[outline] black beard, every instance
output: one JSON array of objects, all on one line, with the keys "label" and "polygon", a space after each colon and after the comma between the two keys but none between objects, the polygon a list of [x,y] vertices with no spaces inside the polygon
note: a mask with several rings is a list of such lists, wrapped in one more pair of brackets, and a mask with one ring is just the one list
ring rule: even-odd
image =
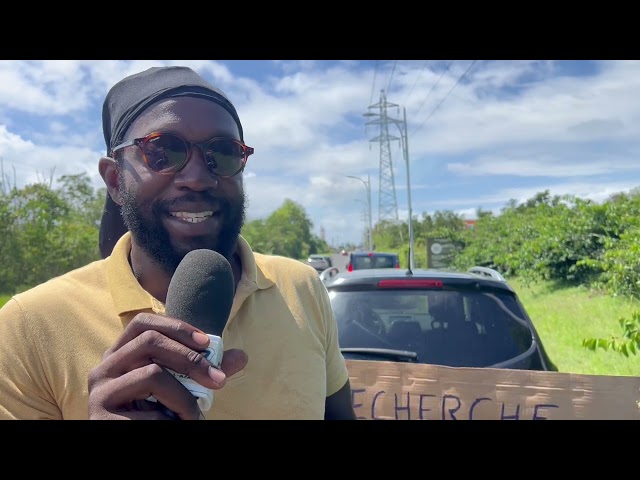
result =
[{"label": "black beard", "polygon": [[[121,212],[124,222],[130,231],[137,244],[146,252],[155,263],[172,276],[181,261],[188,252],[195,249],[209,249],[217,252],[229,259],[234,251],[237,241],[245,220],[245,196],[243,191],[238,202],[233,202],[228,199],[215,197],[205,192],[192,192],[175,201],[163,201],[139,202],[134,189],[126,189],[121,186]],[[209,238],[196,239],[186,248],[178,248],[172,244],[170,235],[162,223],[162,218],[174,203],[185,201],[206,201],[218,204],[223,215],[224,223],[220,234],[214,241]]]}]

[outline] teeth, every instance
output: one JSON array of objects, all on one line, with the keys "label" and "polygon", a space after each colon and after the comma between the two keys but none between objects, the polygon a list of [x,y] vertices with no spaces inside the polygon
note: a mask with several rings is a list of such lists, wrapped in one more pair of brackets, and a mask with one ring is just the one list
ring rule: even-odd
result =
[{"label": "teeth", "polygon": [[213,211],[205,211],[203,212],[194,212],[196,213],[188,212],[171,212],[171,215],[185,221],[192,223],[199,223],[203,221],[207,218],[213,215]]}]

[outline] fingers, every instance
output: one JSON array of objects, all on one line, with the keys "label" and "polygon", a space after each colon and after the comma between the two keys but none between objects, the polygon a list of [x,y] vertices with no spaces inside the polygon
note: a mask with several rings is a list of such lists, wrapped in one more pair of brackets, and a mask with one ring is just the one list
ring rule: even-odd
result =
[{"label": "fingers", "polygon": [[140,313],[134,317],[132,321],[128,324],[119,339],[106,351],[104,357],[108,356],[145,332],[150,331],[155,331],[168,338],[170,338],[192,349],[201,350],[205,348],[209,345],[209,339],[202,331],[187,323],[177,319],[167,316],[148,313]]},{"label": "fingers", "polygon": [[[154,363],[151,363],[113,378],[105,379],[103,375],[98,377],[93,371],[90,377],[90,419],[120,419],[169,420],[177,417],[183,420],[195,420],[204,418],[198,406],[196,398],[170,373],[164,368]],[[241,349],[230,349],[225,351],[220,369],[216,371],[222,379],[218,385],[224,385],[227,376],[231,377],[247,366],[248,355]],[[154,397],[159,403],[147,401],[150,396]],[[171,411],[167,413],[161,409],[163,407]]]},{"label": "fingers", "polygon": [[[202,352],[209,344],[209,338],[191,325],[166,316],[151,314],[139,314],[127,325],[122,335],[105,354],[101,363],[89,373],[89,402],[90,418],[116,418],[167,419],[171,418],[160,409],[163,405],[182,419],[195,419],[202,418],[196,398],[181,381],[193,381],[203,387],[216,390],[224,386],[226,379],[246,367],[248,360],[246,353],[239,349],[230,349],[224,352],[219,370],[214,368]],[[160,403],[146,401],[151,396]],[[176,378],[168,369],[182,379]]]},{"label": "fingers", "polygon": [[[125,328],[122,335],[105,353],[101,363],[89,373],[89,417],[97,419],[107,418],[112,419],[124,418],[133,419],[170,419],[167,409],[183,420],[203,418],[196,398],[181,381],[193,381],[203,387],[215,390],[223,387],[228,376],[234,375],[247,366],[248,355],[240,349],[230,349],[224,352],[219,370],[214,368],[202,352],[209,344],[209,338],[198,329],[182,321],[165,316],[146,313],[137,315]],[[152,396],[157,402],[146,400]]]},{"label": "fingers", "polygon": [[[172,419],[169,415],[158,407],[164,406],[183,420],[197,420],[202,416],[195,397],[172,375],[162,367],[153,364],[132,371],[106,382],[98,383],[90,392],[90,417],[105,419],[125,418],[136,419]],[[147,401],[152,396],[157,402]]]},{"label": "fingers", "polygon": [[115,378],[133,370],[152,364],[156,364],[170,369],[178,373],[186,375],[204,387],[215,389],[219,388],[224,384],[225,378],[223,373],[212,368],[210,363],[203,354],[157,332],[152,330],[147,330],[109,355],[103,361],[101,375],[111,378]]},{"label": "fingers", "polygon": [[225,351],[222,360],[220,368],[224,373],[226,377],[230,377],[234,375],[243,369],[244,369],[248,362],[248,357],[246,353],[242,350],[238,349],[230,349]]}]

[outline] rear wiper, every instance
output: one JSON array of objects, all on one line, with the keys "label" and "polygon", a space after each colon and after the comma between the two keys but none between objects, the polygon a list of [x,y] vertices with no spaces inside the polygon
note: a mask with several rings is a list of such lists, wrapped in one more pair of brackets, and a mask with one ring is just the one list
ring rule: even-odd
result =
[{"label": "rear wiper", "polygon": [[416,352],[414,352],[403,350],[386,349],[378,348],[340,348],[341,352],[345,353],[366,354],[379,356],[384,357],[391,357],[406,361],[417,361],[418,356]]}]

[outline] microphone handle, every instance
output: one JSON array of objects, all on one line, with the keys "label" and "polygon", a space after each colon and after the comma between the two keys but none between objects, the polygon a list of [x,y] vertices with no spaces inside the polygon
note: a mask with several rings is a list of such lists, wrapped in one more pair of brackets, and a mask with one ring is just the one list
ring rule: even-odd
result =
[{"label": "microphone handle", "polygon": [[[213,389],[204,387],[196,382],[186,375],[175,372],[170,369],[166,369],[170,373],[182,383],[197,399],[198,404],[202,412],[209,411],[212,406],[214,395]],[[223,354],[223,344],[221,336],[207,334],[210,340],[209,346],[200,353],[216,368],[220,368]],[[159,402],[151,395],[147,400],[158,403],[158,407],[167,415],[175,420],[179,419],[178,415]]]},{"label": "microphone handle", "polygon": [[165,406],[160,402],[156,402],[158,406],[159,409],[172,420],[181,420],[181,418],[174,412]]}]

